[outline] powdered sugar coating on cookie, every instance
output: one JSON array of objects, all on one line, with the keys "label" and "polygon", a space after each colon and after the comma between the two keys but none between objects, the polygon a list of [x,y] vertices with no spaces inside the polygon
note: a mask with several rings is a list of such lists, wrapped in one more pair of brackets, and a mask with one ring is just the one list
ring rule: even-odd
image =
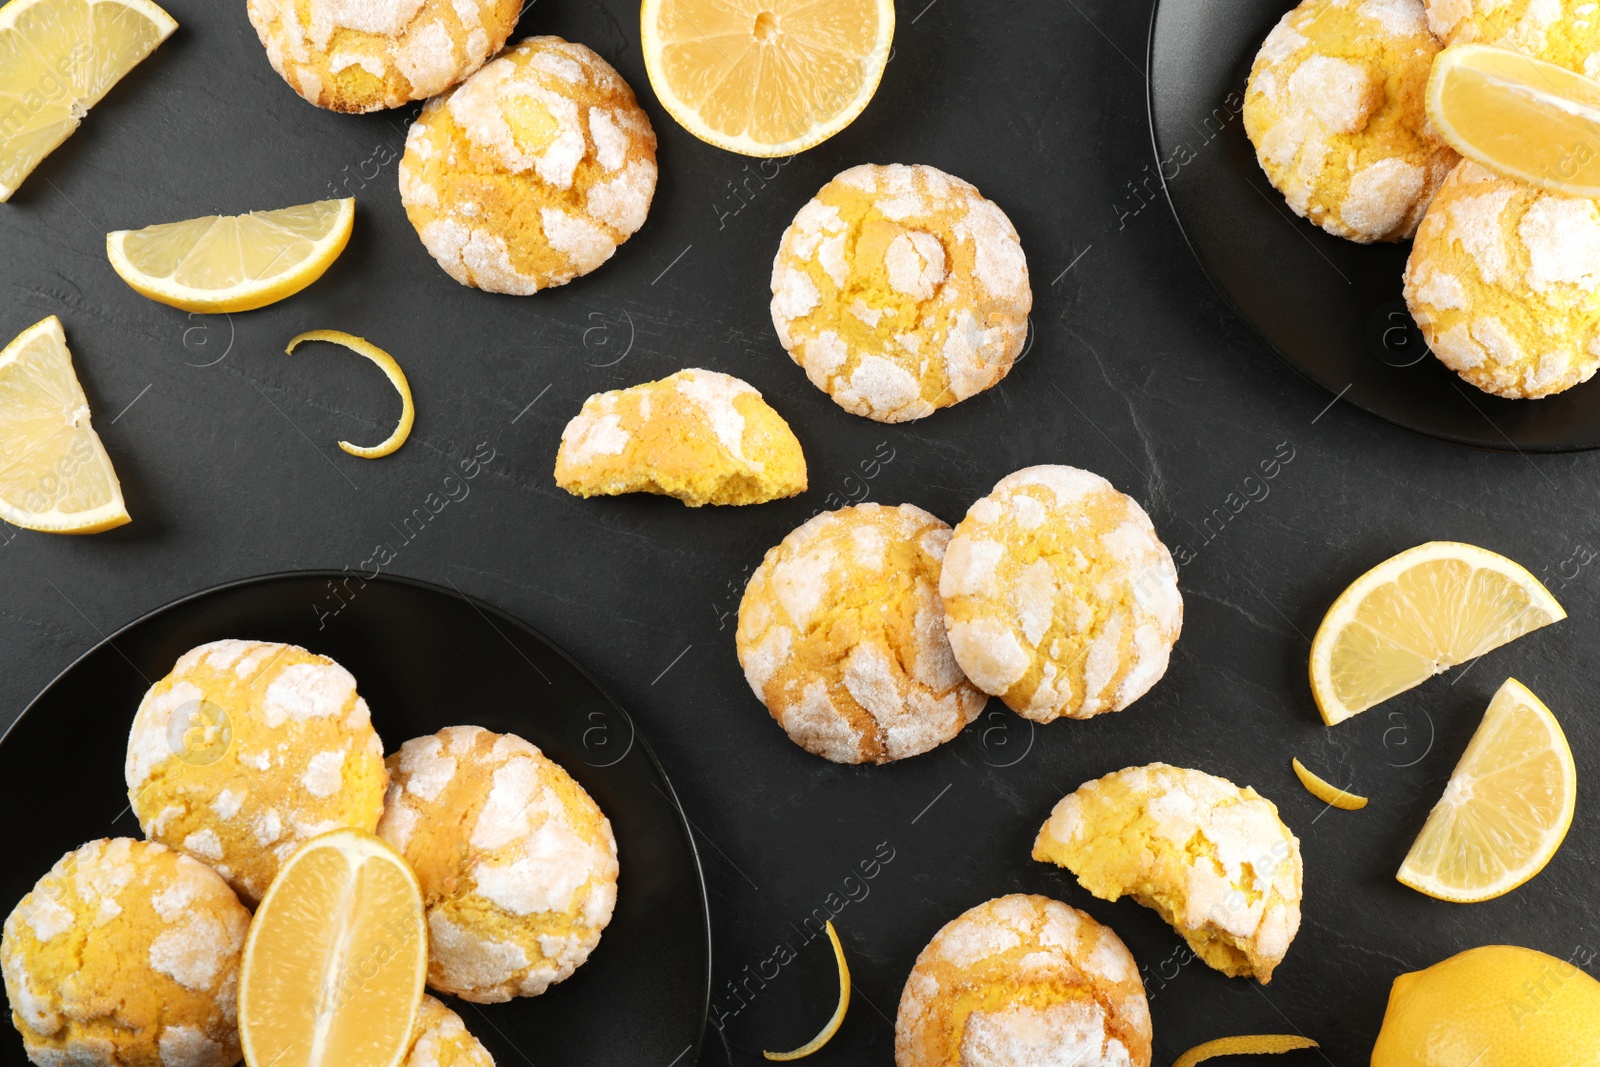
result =
[{"label": "powdered sugar coating on cookie", "polygon": [[847,410],[885,423],[918,419],[993,386],[1006,375],[1024,346],[1032,297],[1026,261],[1016,231],[1002,210],[970,184],[927,165],[859,165],[838,175],[801,209],[783,236],[773,267],[771,313],[780,342],[816,385]]},{"label": "powdered sugar coating on cookie", "polygon": [[400,1067],[494,1067],[494,1061],[490,1053],[465,1026],[459,1015],[431,996],[424,994],[419,1008],[412,1047]]},{"label": "powdered sugar coating on cookie", "polygon": [[1590,0],[1426,0],[1427,20],[1431,29],[1444,44],[1479,43],[1509,48],[1551,62],[1592,78],[1600,77],[1600,12]]},{"label": "powdered sugar coating on cookie", "polygon": [[985,698],[963,675],[952,654],[942,624],[937,578],[951,530],[943,521],[910,504],[891,507],[868,503],[816,515],[768,552],[748,583],[740,608],[736,640],[739,658],[752,690],[796,743],[813,753],[839,763],[886,762],[924,753],[953,737],[981,711]]}]

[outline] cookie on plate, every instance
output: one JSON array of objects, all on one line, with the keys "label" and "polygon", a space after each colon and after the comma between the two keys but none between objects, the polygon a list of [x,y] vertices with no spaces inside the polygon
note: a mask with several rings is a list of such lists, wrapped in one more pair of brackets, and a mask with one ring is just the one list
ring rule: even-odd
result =
[{"label": "cookie on plate", "polygon": [[1097,475],[1070,466],[1046,465],[1023,469],[1005,477],[956,527],[945,558],[940,586],[951,644],[957,661],[974,684],[1029,719],[1044,723],[1060,717],[1082,718],[1122,709],[1144,694],[1164,673],[1183,618],[1175,565],[1141,506]]},{"label": "cookie on plate", "polygon": [[399,169],[401,200],[425,247],[447,273],[461,283],[493,292],[524,295],[568,282],[601,266],[646,220],[656,184],[655,133],[629,86],[605,60],[584,46],[548,36],[528,38],[502,53],[448,94],[431,100],[410,130]]},{"label": "cookie on plate", "polygon": [[421,884],[429,929],[429,986],[477,1003],[504,1002],[515,996],[534,996],[571,975],[596,947],[615,905],[618,874],[617,848],[608,819],[578,783],[525,739],[466,725],[408,741],[388,760],[392,781],[379,834],[411,863]]},{"label": "cookie on plate", "polygon": [[493,1057],[467,1029],[459,1016],[439,1001],[425,994],[419,1007],[412,1046],[400,1067],[494,1067]]},{"label": "cookie on plate", "polygon": [[435,96],[475,71],[504,44],[520,15],[520,0],[310,0],[248,0],[248,16],[262,42],[271,65],[301,97],[320,107],[343,112],[369,112]]},{"label": "cookie on plate", "polygon": [[707,504],[754,504],[797,495],[807,487],[805,459],[799,443],[787,423],[754,388],[738,378],[712,371],[688,369],[657,381],[591,396],[564,430],[554,470],[558,486],[581,497],[643,492],[672,496],[695,508]]},{"label": "cookie on plate", "polygon": [[1466,160],[1445,183],[1418,232],[1405,271],[1405,298],[1433,354],[1465,380],[1489,393],[1511,398],[1537,398],[1557,393],[1588,380],[1600,366],[1600,210],[1595,201],[1545,192]]},{"label": "cookie on plate", "polygon": [[767,553],[747,585],[739,610],[736,640],[739,659],[752,690],[797,745],[837,763],[883,763],[923,753],[952,738],[982,710],[986,697],[964,677],[953,656],[943,626],[938,586],[940,568],[951,533],[947,524],[912,504],[894,507],[866,503],[816,515]]},{"label": "cookie on plate", "polygon": [[1151,1062],[1151,1023],[1145,991],[1134,959],[1116,933],[1081,911],[1044,896],[1012,894],[976,906],[945,925],[919,955],[902,992],[895,1028],[895,1067],[963,1067],[1059,1064],[1083,1067],[1148,1067]]},{"label": "cookie on plate", "polygon": [[1263,43],[1250,72],[1243,109],[1244,124],[1264,172],[1295,212],[1335,235],[1362,243],[1403,240],[1414,233],[1428,205],[1459,156],[1434,131],[1425,114],[1425,88],[1439,44],[1429,29],[1421,0],[1305,0],[1282,17]]},{"label": "cookie on plate", "polygon": [[1157,763],[1124,769],[1084,785],[1058,802],[1037,836],[1032,857],[1068,868],[1084,888],[1101,899],[1114,900],[1127,895],[1158,912],[1208,965],[1230,976],[1252,975],[1265,985],[1286,953],[1300,923],[1302,864],[1298,840],[1279,818],[1276,807],[1251,789],[1200,771]]},{"label": "cookie on plate", "polygon": [[1593,78],[1600,77],[1600,18],[1589,0],[1425,0],[1430,28],[1445,44],[1476,43],[1499,45],[1528,54]]},{"label": "cookie on plate", "polygon": [[1003,211],[969,183],[929,166],[859,165],[839,174],[802,208],[782,238],[773,268],[771,314],[780,342],[816,386],[849,412],[891,424],[920,418],[991,387],[1005,376],[1024,347],[1032,298],[1026,260],[1015,229]]},{"label": "cookie on plate", "polygon": [[236,1018],[239,965],[251,915],[220,876],[205,865],[156,843],[120,838],[91,842],[61,858],[8,915],[0,941],[0,964],[14,1024],[22,1036],[29,1060],[40,1067],[111,1064],[132,1067],[231,1067],[241,1056]]},{"label": "cookie on plate", "polygon": [[130,732],[125,771],[131,808],[146,835],[214,867],[248,905],[258,904],[283,860],[308,839],[340,827],[373,831],[381,814],[386,783],[381,744],[351,674],[333,660],[292,645],[227,639],[199,646],[181,656],[170,673],[151,687],[141,703]]}]

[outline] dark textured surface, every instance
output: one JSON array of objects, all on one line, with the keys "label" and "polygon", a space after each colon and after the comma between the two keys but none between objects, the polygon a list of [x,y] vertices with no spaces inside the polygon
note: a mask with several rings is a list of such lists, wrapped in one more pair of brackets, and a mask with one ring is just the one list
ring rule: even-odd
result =
[{"label": "dark textured surface", "polygon": [[[1600,569],[1567,562],[1597,547],[1595,457],[1480,454],[1415,437],[1356,412],[1286,370],[1235,322],[1201,276],[1162,200],[1147,129],[1143,61],[1150,6],[1093,0],[999,6],[952,0],[902,7],[894,57],[873,105],[840,137],[730,192],[761,166],[698,143],[664,116],[643,75],[633,3],[540,0],[523,17],[522,32],[556,32],[597,48],[634,84],[661,137],[662,185],[646,228],[591,278],[529,298],[492,297],[456,286],[428,260],[401,212],[393,177],[405,116],[339,117],[301,104],[269,68],[238,0],[172,0],[183,29],[0,209],[2,333],[59,312],[136,521],[89,540],[10,532],[0,552],[0,707],[10,716],[101,634],[174,597],[241,576],[293,568],[358,566],[387,541],[394,572],[457,585],[520,616],[565,646],[629,707],[656,745],[695,827],[712,897],[716,1017],[703,1062],[760,1063],[759,1048],[799,1045],[833,1008],[828,949],[799,932],[815,909],[833,910],[853,964],[858,999],[820,1064],[888,1063],[898,992],[915,955],[943,922],[983,899],[1018,889],[1050,893],[1114,925],[1146,970],[1159,1064],[1198,1041],[1228,1033],[1301,1030],[1326,1046],[1274,1062],[1363,1064],[1394,976],[1475,944],[1507,940],[1566,957],[1600,943],[1592,898],[1600,841],[1587,791],[1566,846],[1541,876],[1503,900],[1465,908],[1429,901],[1391,878],[1495,687],[1513,672],[1563,717],[1585,782],[1600,771],[1600,737],[1590,720]],[[749,693],[733,656],[732,621],[746,572],[796,523],[850,494],[917,503],[952,522],[1009,470],[1046,461],[1095,469],[1141,500],[1179,558],[1187,621],[1166,680],[1125,713],[1033,729],[998,705],[942,750],[888,768],[836,768],[793,746]],[[809,385],[775,342],[765,281],[781,228],[829,176],[859,161],[930,162],[974,182],[1017,223],[1034,277],[1036,341],[1000,387],[916,424],[886,427],[847,415]],[[1270,988],[1225,978],[1185,958],[1179,938],[1141,906],[1093,901],[1065,874],[1027,859],[1032,836],[1056,799],[1088,778],[1157,758],[1225,775],[1272,798],[1304,843],[1307,888],[1303,929]],[[1331,731],[1320,725],[1304,677],[1308,636],[1343,585],[1386,555],[1429,538],[1462,538],[1509,554],[1546,578],[1573,617]],[[580,502],[555,489],[550,474],[560,430],[590,392],[659,377],[687,365],[730,371],[752,382],[794,426],[811,464],[812,490],[793,501],[731,512],[642,497]],[[352,246],[323,282],[285,304],[228,320],[192,320],[127,291],[103,260],[106,229],[309,200],[347,177],[361,204]],[[369,464],[337,452],[335,439],[381,439],[398,405],[373,368],[333,349],[282,356],[288,337],[315,326],[349,329],[390,348],[408,370],[420,405],[415,435],[395,457]],[[396,528],[481,441],[496,451],[466,499],[448,505],[408,542]],[[1360,813],[1325,811],[1291,777],[1291,755],[1375,799]],[[104,730],[123,732],[132,708],[105,708]]]}]

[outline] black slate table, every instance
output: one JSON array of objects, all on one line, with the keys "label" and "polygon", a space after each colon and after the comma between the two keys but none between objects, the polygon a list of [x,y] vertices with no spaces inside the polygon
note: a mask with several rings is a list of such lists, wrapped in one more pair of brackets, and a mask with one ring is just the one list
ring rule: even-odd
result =
[{"label": "black slate table", "polygon": [[[832,956],[810,929],[831,914],[852,961],[857,997],[840,1033],[814,1064],[889,1063],[899,989],[916,954],[941,924],[973,904],[1010,891],[1047,892],[1113,925],[1143,965],[1160,1065],[1198,1041],[1237,1032],[1302,1032],[1324,1043],[1281,1064],[1365,1064],[1393,977],[1483,942],[1519,943],[1594,966],[1600,819],[1587,786],[1600,771],[1600,728],[1593,723],[1600,568],[1577,566],[1600,542],[1600,457],[1474,453],[1410,435],[1350,410],[1283,367],[1234,322],[1204,282],[1159,194],[1144,105],[1148,3],[915,1],[900,8],[895,52],[875,101],[843,135],[791,161],[750,161],[699,143],[668,118],[648,88],[631,0],[537,0],[518,33],[555,33],[594,47],[634,85],[660,136],[661,183],[646,227],[595,275],[530,298],[491,296],[455,285],[425,255],[400,207],[394,170],[411,112],[343,117],[304,105],[271,71],[239,0],[166,0],[182,29],[107,99],[0,212],[0,334],[59,313],[135,522],[92,539],[0,532],[0,723],[102,635],[174,597],[243,576],[299,568],[357,568],[385,543],[391,572],[453,585],[509,610],[562,643],[630,708],[666,763],[696,831],[714,908],[713,1023],[701,1062],[744,1065],[808,1039],[833,1008]],[[816,510],[859,499],[917,503],[950,521],[1012,469],[1057,461],[1096,470],[1141,501],[1178,558],[1187,619],[1168,675],[1125,713],[1034,728],[996,703],[950,745],[890,767],[837,768],[790,744],[749,692],[733,654],[733,621],[745,577],[766,549]],[[926,420],[889,427],[848,415],[810,386],[773,337],[766,282],[778,237],[798,207],[838,170],[863,162],[930,163],[972,181],[1011,215],[1026,247],[1035,293],[1031,349],[1001,386]],[[1305,920],[1289,956],[1267,988],[1210,972],[1151,911],[1093,900],[1065,873],[1029,860],[1031,839],[1055,800],[1086,779],[1153,759],[1197,767],[1252,785],[1275,802],[1304,844]],[[1319,721],[1304,678],[1309,635],[1344,584],[1394,551],[1440,537],[1503,551],[1543,576],[1572,617],[1331,731]],[[812,488],[799,499],[752,508],[692,510],[660,497],[578,501],[554,487],[551,470],[561,428],[591,393],[660,377],[688,365],[727,371],[752,382],[792,424],[807,450]],[[1513,674],[1545,698],[1565,724],[1584,784],[1568,842],[1543,875],[1502,900],[1474,906],[1443,905],[1400,887],[1391,877],[1498,684]],[[106,265],[105,231],[204,214],[276,207],[351,192],[360,206],[352,245],[322,282],[286,303],[229,319],[189,316],[139,298]],[[407,369],[418,401],[417,427],[405,449],[380,463],[346,457],[333,442],[381,440],[399,405],[370,365],[330,350],[283,356],[284,342],[306,328],[344,328],[388,347]],[[1327,810],[1294,781],[1293,756],[1374,798],[1362,813]],[[469,493],[422,524],[404,522],[463,457],[493,455]]]}]

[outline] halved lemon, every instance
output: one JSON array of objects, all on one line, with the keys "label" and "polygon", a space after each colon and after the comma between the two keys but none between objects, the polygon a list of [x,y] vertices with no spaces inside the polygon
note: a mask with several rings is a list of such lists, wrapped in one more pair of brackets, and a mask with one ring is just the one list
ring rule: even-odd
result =
[{"label": "halved lemon", "polygon": [[644,0],[641,13],[642,44],[648,77],[663,106],[689,132],[710,144],[746,155],[768,157],[787,156],[815,146],[848,126],[872,99],[889,58],[895,19],[893,0]]},{"label": "halved lemon", "polygon": [[107,234],[107,251],[112,267],[127,284],[146,297],[186,311],[205,313],[241,312],[266,306],[298,293],[322,276],[347,246],[353,224],[355,199],[349,198],[236,216],[211,216]]},{"label": "halved lemon", "polygon": [[74,371],[60,320],[53,315],[23,332],[0,352],[0,519],[25,528],[54,533],[95,534],[130,522],[117,478],[103,445],[91,425],[87,400]]},{"label": "halved lemon", "polygon": [[1327,725],[1334,725],[1467,660],[1473,659],[1530,631],[1567,617],[1565,612],[1533,574],[1511,560],[1484,549],[1456,542],[1430,542],[1396,555],[1361,576],[1337,598],[1320,625],[1310,648],[1310,677],[1314,698]]},{"label": "halved lemon", "polygon": [[177,23],[151,0],[12,0],[0,8],[0,203],[8,199],[24,178],[77,128],[84,116],[113,86],[177,29]]},{"label": "halved lemon", "polygon": [[242,959],[238,1003],[240,1038],[246,1061],[253,1067],[396,1067],[409,1051],[427,969],[427,935],[419,882],[404,858],[372,834],[345,828],[311,839],[288,859],[271,884],[252,920]]},{"label": "halved lemon", "polygon": [[1494,696],[1485,715],[1397,874],[1398,881],[1431,897],[1454,902],[1476,902],[1499,897],[1527,881],[1546,866],[1560,846],[1573,820],[1577,784],[1574,760],[1561,727],[1549,709],[1521,683],[1509,678]]},{"label": "halved lemon", "polygon": [[1426,115],[1442,137],[1464,156],[1497,171],[1549,190],[1585,198],[1600,197],[1600,83],[1558,66],[1506,48],[1477,44],[1460,44],[1445,49],[1435,58],[1426,90]]}]

